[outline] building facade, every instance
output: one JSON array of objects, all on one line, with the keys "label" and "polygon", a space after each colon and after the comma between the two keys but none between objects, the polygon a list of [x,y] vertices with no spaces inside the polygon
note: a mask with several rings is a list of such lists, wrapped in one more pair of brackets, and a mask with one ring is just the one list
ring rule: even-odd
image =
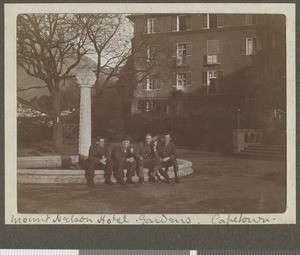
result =
[{"label": "building facade", "polygon": [[198,101],[205,96],[222,96],[224,87],[227,83],[238,82],[242,79],[247,79],[246,73],[250,73],[258,79],[285,83],[286,60],[285,56],[285,17],[281,15],[261,14],[135,14],[127,17],[134,23],[134,36],[132,40],[132,48],[135,61],[135,67],[138,71],[138,84],[135,90],[131,109],[131,113],[158,111],[171,113],[171,101],[178,91],[184,95],[193,95]]}]

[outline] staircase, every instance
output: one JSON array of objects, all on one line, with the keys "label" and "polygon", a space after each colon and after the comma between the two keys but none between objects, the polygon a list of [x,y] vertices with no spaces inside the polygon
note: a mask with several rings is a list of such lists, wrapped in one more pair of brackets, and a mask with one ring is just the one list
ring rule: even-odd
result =
[{"label": "staircase", "polygon": [[243,150],[239,152],[240,157],[241,156],[254,157],[268,158],[277,159],[285,159],[286,157],[286,147],[283,145],[268,145],[260,144],[262,145],[256,144],[252,144],[254,145],[250,145]]}]

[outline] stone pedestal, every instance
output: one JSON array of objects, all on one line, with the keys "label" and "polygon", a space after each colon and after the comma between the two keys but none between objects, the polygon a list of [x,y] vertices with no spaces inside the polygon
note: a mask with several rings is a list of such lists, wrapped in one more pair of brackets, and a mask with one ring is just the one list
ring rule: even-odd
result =
[{"label": "stone pedestal", "polygon": [[233,151],[234,153],[238,153],[243,150],[248,146],[252,144],[262,144],[263,140],[263,134],[262,130],[250,129],[236,129],[234,130],[233,131]]},{"label": "stone pedestal", "polygon": [[79,135],[79,155],[82,160],[88,157],[88,153],[91,142],[91,89],[95,82],[96,78],[95,74],[91,71],[85,71],[76,75],[76,76],[80,89],[80,112]]}]

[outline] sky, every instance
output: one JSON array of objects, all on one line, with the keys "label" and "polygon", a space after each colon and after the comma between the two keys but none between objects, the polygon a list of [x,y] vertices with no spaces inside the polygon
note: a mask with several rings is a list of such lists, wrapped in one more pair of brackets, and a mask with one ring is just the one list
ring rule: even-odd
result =
[{"label": "sky", "polygon": [[[120,40],[128,40],[130,41],[133,36],[134,32],[134,28],[132,23],[131,23],[129,19],[126,18],[124,22],[120,28],[120,37],[119,35]],[[97,55],[95,54],[88,54],[87,56],[96,62],[97,62]],[[124,14],[126,16],[131,14]],[[112,56],[107,56],[110,57]]]}]

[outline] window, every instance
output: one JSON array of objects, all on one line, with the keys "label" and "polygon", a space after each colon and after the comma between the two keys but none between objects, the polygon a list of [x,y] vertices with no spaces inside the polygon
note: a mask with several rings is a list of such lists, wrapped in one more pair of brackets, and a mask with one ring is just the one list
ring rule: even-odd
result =
[{"label": "window", "polygon": [[223,25],[223,16],[220,14],[208,14],[204,15],[204,28],[215,28],[222,27]]},{"label": "window", "polygon": [[205,64],[215,64],[220,63],[220,56],[218,55],[219,51],[219,41],[217,40],[208,40],[207,43],[207,54],[205,60]]},{"label": "window", "polygon": [[146,109],[147,113],[149,111],[154,111],[155,109],[155,105],[154,101],[146,101]]},{"label": "window", "polygon": [[156,61],[156,46],[147,46],[147,61],[148,63],[152,63]]},{"label": "window", "polygon": [[186,48],[186,44],[178,44],[177,49],[177,65],[183,65],[186,61],[186,57],[187,53]]},{"label": "window", "polygon": [[148,76],[145,80],[145,82],[143,84],[143,90],[150,91],[160,90],[161,89],[160,84],[160,80],[158,78],[154,77],[152,77]]},{"label": "window", "polygon": [[187,74],[185,73],[178,73],[177,76],[177,84],[175,85],[182,86],[186,86],[187,84]]},{"label": "window", "polygon": [[246,14],[246,25],[253,25],[261,23],[264,23],[264,15],[260,14]]},{"label": "window", "polygon": [[158,100],[139,100],[138,103],[138,110],[142,112],[150,112],[157,111],[161,110],[161,102]]},{"label": "window", "polygon": [[172,31],[185,31],[191,29],[191,16],[189,15],[177,15],[172,17]]},{"label": "window", "polygon": [[251,38],[246,38],[246,55],[253,55],[257,53],[257,38],[253,38],[255,37]]},{"label": "window", "polygon": [[147,21],[147,34],[157,33],[161,32],[161,20],[158,18],[148,18]]},{"label": "window", "polygon": [[186,65],[188,64],[187,57],[190,56],[191,56],[192,46],[192,44],[190,43],[177,43],[176,42],[175,47],[176,65]]},{"label": "window", "polygon": [[257,15],[253,14],[246,14],[246,25],[252,25],[257,24]]},{"label": "window", "polygon": [[219,70],[210,70],[203,72],[202,79],[203,77],[203,82],[202,80],[203,85],[207,85],[207,94],[218,94],[220,90],[220,85],[222,80],[223,72]]},{"label": "window", "polygon": [[177,89],[181,89],[183,87],[191,85],[191,72],[178,72],[180,73],[175,73],[175,85]]}]

